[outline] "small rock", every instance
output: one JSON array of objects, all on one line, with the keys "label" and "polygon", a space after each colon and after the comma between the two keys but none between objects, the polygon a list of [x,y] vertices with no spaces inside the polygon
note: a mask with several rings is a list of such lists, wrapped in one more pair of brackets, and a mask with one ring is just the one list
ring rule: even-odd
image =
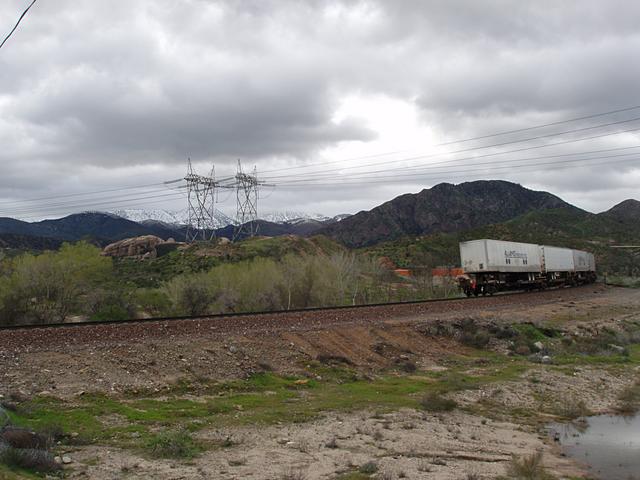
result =
[{"label": "small rock", "polygon": [[61,457],[59,456],[55,456],[54,458],[54,462],[56,462],[58,464],[62,464],[63,461]]},{"label": "small rock", "polygon": [[544,344],[540,341],[538,341],[533,344],[533,346],[539,351],[540,351],[544,349]]},{"label": "small rock", "polygon": [[71,457],[67,455],[63,455],[62,458],[62,463],[64,464],[68,464],[72,463],[72,461]]},{"label": "small rock", "polygon": [[237,347],[236,347],[232,345],[232,346],[229,347],[229,352],[233,354],[235,354],[237,351]]},{"label": "small rock", "polygon": [[551,363],[551,357],[547,355],[546,355],[541,358],[541,363],[547,364]]},{"label": "small rock", "polygon": [[625,352],[625,348],[621,346],[613,344],[609,344],[609,349],[610,347],[613,351],[614,350],[619,353],[623,353]]}]

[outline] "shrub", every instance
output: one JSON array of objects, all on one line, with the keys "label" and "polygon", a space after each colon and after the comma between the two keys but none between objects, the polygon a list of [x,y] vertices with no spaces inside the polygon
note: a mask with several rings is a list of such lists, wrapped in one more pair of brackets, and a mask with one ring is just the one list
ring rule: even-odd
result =
[{"label": "shrub", "polygon": [[633,415],[640,410],[640,382],[624,389],[618,397],[618,403],[616,407],[617,412],[623,415]]},{"label": "shrub", "polygon": [[372,461],[370,461],[360,466],[358,471],[361,473],[370,475],[375,473],[378,471],[378,467],[376,463]]},{"label": "shrub", "polygon": [[147,447],[153,456],[161,458],[192,458],[199,453],[199,448],[191,437],[187,431],[170,431],[158,434],[148,442]]},{"label": "shrub", "polygon": [[509,478],[516,480],[552,480],[554,477],[546,471],[543,465],[543,455],[541,451],[539,451],[531,455],[520,458],[513,456],[507,467],[507,474]]},{"label": "shrub", "polygon": [[18,468],[40,472],[52,472],[60,470],[61,466],[55,462],[53,455],[46,450],[36,449],[21,449],[8,446],[2,447],[0,443],[0,463],[1,463],[13,468]]},{"label": "shrub", "polygon": [[338,447],[337,441],[336,437],[333,437],[333,438],[325,443],[325,447],[331,449],[337,449]]},{"label": "shrub", "polygon": [[573,396],[569,396],[564,398],[557,408],[557,414],[567,419],[574,420],[587,416],[591,413],[590,412],[584,400],[583,399],[579,399]]},{"label": "shrub", "polygon": [[10,423],[10,419],[8,414],[1,404],[0,405],[0,428],[1,428]]},{"label": "shrub", "polygon": [[180,315],[188,315],[193,316],[205,314],[208,312],[212,300],[211,289],[204,274],[189,274],[175,277],[164,285],[163,293],[168,297],[173,309],[173,313]]},{"label": "shrub", "polygon": [[410,361],[405,361],[400,364],[400,366],[401,370],[407,373],[414,373],[417,369],[417,367],[415,363]]},{"label": "shrub", "polygon": [[490,336],[488,332],[484,330],[479,330],[475,332],[463,332],[461,339],[461,343],[467,346],[479,349],[483,349],[489,344],[490,340]]},{"label": "shrub", "polygon": [[457,406],[455,400],[442,397],[440,394],[434,392],[428,393],[423,396],[420,402],[422,408],[427,411],[434,412],[439,412],[450,411],[454,410]]},{"label": "shrub", "polygon": [[55,423],[51,423],[44,426],[38,431],[47,438],[51,444],[64,439],[67,437],[63,427],[59,424]]},{"label": "shrub", "polygon": [[7,444],[10,447],[17,449],[47,449],[50,443],[48,436],[21,428],[13,427],[4,427],[0,433],[0,440]]},{"label": "shrub", "polygon": [[486,347],[490,340],[489,332],[485,329],[478,326],[474,319],[466,319],[462,321],[461,328],[462,332],[460,338],[461,343],[469,347],[481,349]]},{"label": "shrub", "polygon": [[166,293],[162,289],[140,288],[135,293],[135,301],[138,307],[143,311],[153,316],[160,316],[171,312],[171,303]]}]

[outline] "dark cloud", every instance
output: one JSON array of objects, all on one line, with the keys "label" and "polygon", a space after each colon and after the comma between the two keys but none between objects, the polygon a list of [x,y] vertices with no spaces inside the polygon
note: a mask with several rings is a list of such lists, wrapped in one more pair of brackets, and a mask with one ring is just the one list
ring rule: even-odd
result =
[{"label": "dark cloud", "polygon": [[[167,0],[129,2],[60,0],[37,3],[0,54],[0,198],[28,198],[34,192],[54,193],[113,182],[126,183],[135,175],[159,181],[180,175],[186,157],[215,162],[231,171],[237,157],[266,170],[318,159],[320,154],[348,142],[372,142],[382,133],[371,130],[365,114],[336,121],[334,116],[345,98],[353,95],[390,97],[417,106],[423,123],[442,140],[469,137],[564,119],[640,103],[638,90],[640,33],[637,27],[640,5],[625,1],[514,2],[510,1],[335,1],[331,2]],[[274,192],[266,203],[270,209],[285,208],[292,203],[311,210],[338,213],[372,207],[396,194],[421,189],[425,184],[415,181],[391,186],[319,187],[302,195],[284,189]],[[629,165],[612,165],[597,203],[584,200],[601,179],[598,168],[586,169],[572,181],[561,175],[512,175],[508,178],[574,196],[594,209],[628,191]],[[0,5],[0,19],[12,19],[24,8],[23,1],[11,0]],[[621,145],[639,139],[616,137],[592,143],[582,149]],[[488,170],[483,178],[502,175]],[[477,178],[476,174],[451,181]]]}]

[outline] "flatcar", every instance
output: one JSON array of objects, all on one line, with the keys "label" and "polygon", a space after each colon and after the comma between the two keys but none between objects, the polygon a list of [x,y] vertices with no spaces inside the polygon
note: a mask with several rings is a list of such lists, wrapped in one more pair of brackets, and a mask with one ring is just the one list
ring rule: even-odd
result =
[{"label": "flatcar", "polygon": [[465,273],[458,278],[458,285],[467,296],[490,295],[499,291],[544,289],[553,286],[586,284],[596,281],[595,261],[594,254],[579,250],[543,245],[486,239],[480,239],[460,243],[461,265]]}]

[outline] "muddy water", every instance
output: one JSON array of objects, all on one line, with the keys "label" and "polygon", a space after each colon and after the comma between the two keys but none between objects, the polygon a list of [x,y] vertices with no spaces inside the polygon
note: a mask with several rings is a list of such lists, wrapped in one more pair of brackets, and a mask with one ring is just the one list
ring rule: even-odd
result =
[{"label": "muddy water", "polygon": [[640,414],[632,418],[609,415],[586,417],[584,425],[560,424],[554,424],[550,426],[550,433],[560,444],[567,455],[588,466],[591,475],[596,478],[604,480],[619,480],[640,479]]}]

